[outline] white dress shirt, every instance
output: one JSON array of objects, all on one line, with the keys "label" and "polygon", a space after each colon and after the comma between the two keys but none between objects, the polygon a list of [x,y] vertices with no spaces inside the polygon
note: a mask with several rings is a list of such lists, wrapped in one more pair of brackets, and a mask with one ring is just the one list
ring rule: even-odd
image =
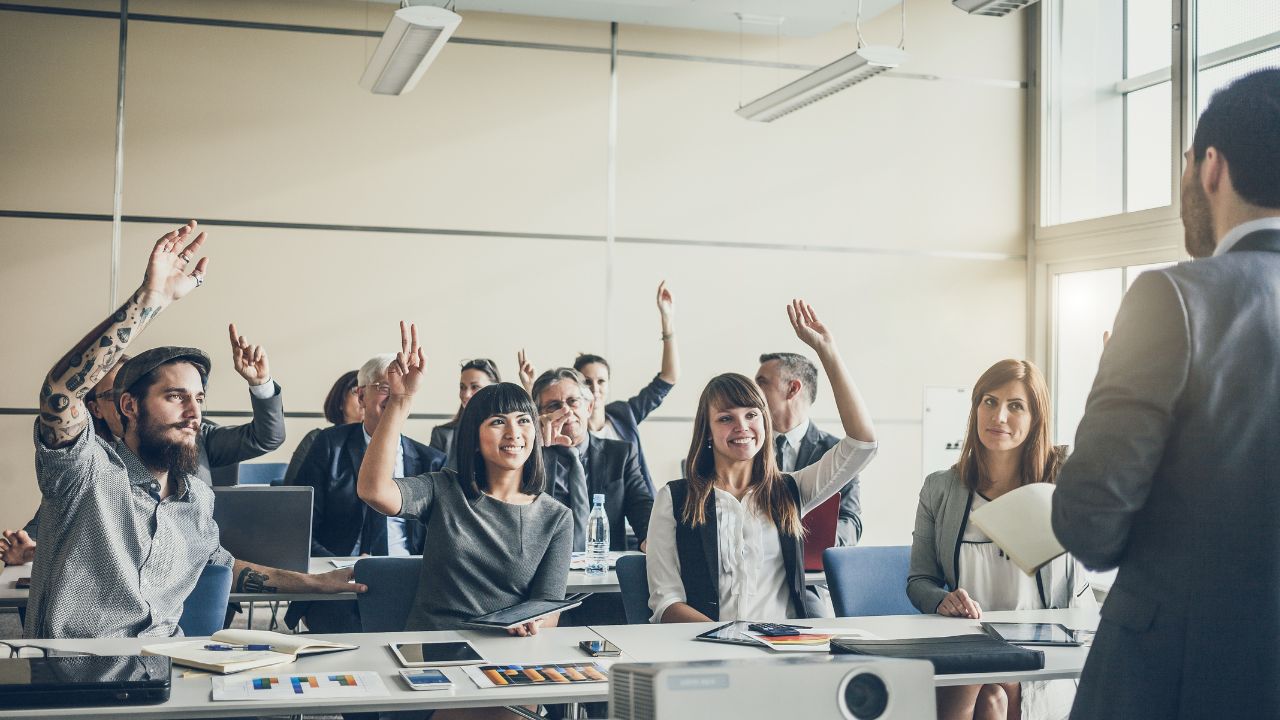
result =
[{"label": "white dress shirt", "polygon": [[802,422],[792,429],[782,433],[775,432],[773,440],[776,448],[777,438],[780,434],[785,436],[787,441],[783,448],[782,455],[782,464],[779,469],[783,472],[790,472],[794,470],[798,461],[798,449],[808,431],[811,423],[807,416]]},{"label": "white dress shirt", "polygon": [[[718,540],[720,621],[749,620],[775,621],[797,616],[790,606],[789,587],[776,526],[768,516],[760,517],[752,501],[753,487],[739,500],[727,491],[716,488],[714,492]],[[669,487],[664,485],[655,498],[648,530],[647,569],[653,622],[658,622],[672,604],[686,601],[675,540],[676,525]],[[804,515],[840,490],[846,483],[863,470],[876,453],[877,444],[845,437],[823,455],[819,461],[791,474],[798,486]]]},{"label": "white dress shirt", "polygon": [[[404,526],[405,520],[400,517],[388,516],[386,520],[387,524],[388,557],[409,556],[408,539]],[[405,477],[403,443],[398,441],[395,465],[393,478],[401,478]],[[358,537],[353,553],[358,556],[363,550],[363,537]],[[366,452],[372,436],[362,427],[362,432],[365,442]]]},{"label": "white dress shirt", "polygon": [[1260,230],[1280,230],[1280,217],[1267,217],[1246,222],[1236,226],[1226,234],[1218,244],[1213,254],[1215,257],[1226,253],[1241,239],[1248,234]]}]

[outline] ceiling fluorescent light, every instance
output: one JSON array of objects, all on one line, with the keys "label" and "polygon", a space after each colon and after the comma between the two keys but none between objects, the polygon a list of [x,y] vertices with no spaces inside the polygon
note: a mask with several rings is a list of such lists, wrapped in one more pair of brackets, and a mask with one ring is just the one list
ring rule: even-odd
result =
[{"label": "ceiling fluorescent light", "polygon": [[360,85],[376,94],[399,95],[413,88],[461,22],[461,17],[455,13],[440,7],[421,5],[401,8],[395,12],[370,60],[360,81]]},{"label": "ceiling fluorescent light", "polygon": [[907,59],[907,53],[900,48],[885,46],[864,46],[851,54],[819,69],[738,109],[737,114],[750,121],[770,122],[890,69],[896,68]]},{"label": "ceiling fluorescent light", "polygon": [[1001,17],[1035,3],[1038,0],[951,0],[954,6],[970,14],[997,17]]}]

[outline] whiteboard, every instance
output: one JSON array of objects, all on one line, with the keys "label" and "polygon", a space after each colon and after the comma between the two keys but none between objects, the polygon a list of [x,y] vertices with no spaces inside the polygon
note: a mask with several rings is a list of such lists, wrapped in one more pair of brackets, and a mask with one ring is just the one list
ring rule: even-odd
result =
[{"label": "whiteboard", "polygon": [[922,477],[950,467],[956,463],[959,457],[970,412],[970,389],[966,387],[948,386],[924,386],[922,449]]}]

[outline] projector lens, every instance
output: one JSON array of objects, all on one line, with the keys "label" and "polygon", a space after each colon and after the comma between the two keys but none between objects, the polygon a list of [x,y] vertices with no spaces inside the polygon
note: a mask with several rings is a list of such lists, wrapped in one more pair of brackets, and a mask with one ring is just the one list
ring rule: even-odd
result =
[{"label": "projector lens", "polygon": [[874,720],[882,716],[887,707],[888,701],[888,691],[886,685],[878,676],[868,673],[862,673],[849,680],[844,689],[843,699],[845,707],[852,716],[858,720]]}]

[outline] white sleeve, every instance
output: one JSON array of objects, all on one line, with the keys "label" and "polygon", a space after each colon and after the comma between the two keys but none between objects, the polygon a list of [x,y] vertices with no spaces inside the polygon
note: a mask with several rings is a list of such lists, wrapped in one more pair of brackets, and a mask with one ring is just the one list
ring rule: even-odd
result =
[{"label": "white sleeve", "polygon": [[790,473],[798,485],[802,504],[801,515],[806,514],[836,493],[864,469],[877,452],[878,443],[861,441],[850,437],[846,437],[824,453],[818,461],[802,469]]},{"label": "white sleeve", "polygon": [[252,397],[258,399],[269,399],[275,395],[275,383],[270,377],[267,381],[259,385],[248,387]]},{"label": "white sleeve", "polygon": [[659,623],[666,610],[673,604],[687,601],[681,576],[675,536],[676,526],[669,487],[665,485],[658,490],[652,507],[647,536],[646,565],[650,593],[649,606],[653,612],[650,622]]}]

